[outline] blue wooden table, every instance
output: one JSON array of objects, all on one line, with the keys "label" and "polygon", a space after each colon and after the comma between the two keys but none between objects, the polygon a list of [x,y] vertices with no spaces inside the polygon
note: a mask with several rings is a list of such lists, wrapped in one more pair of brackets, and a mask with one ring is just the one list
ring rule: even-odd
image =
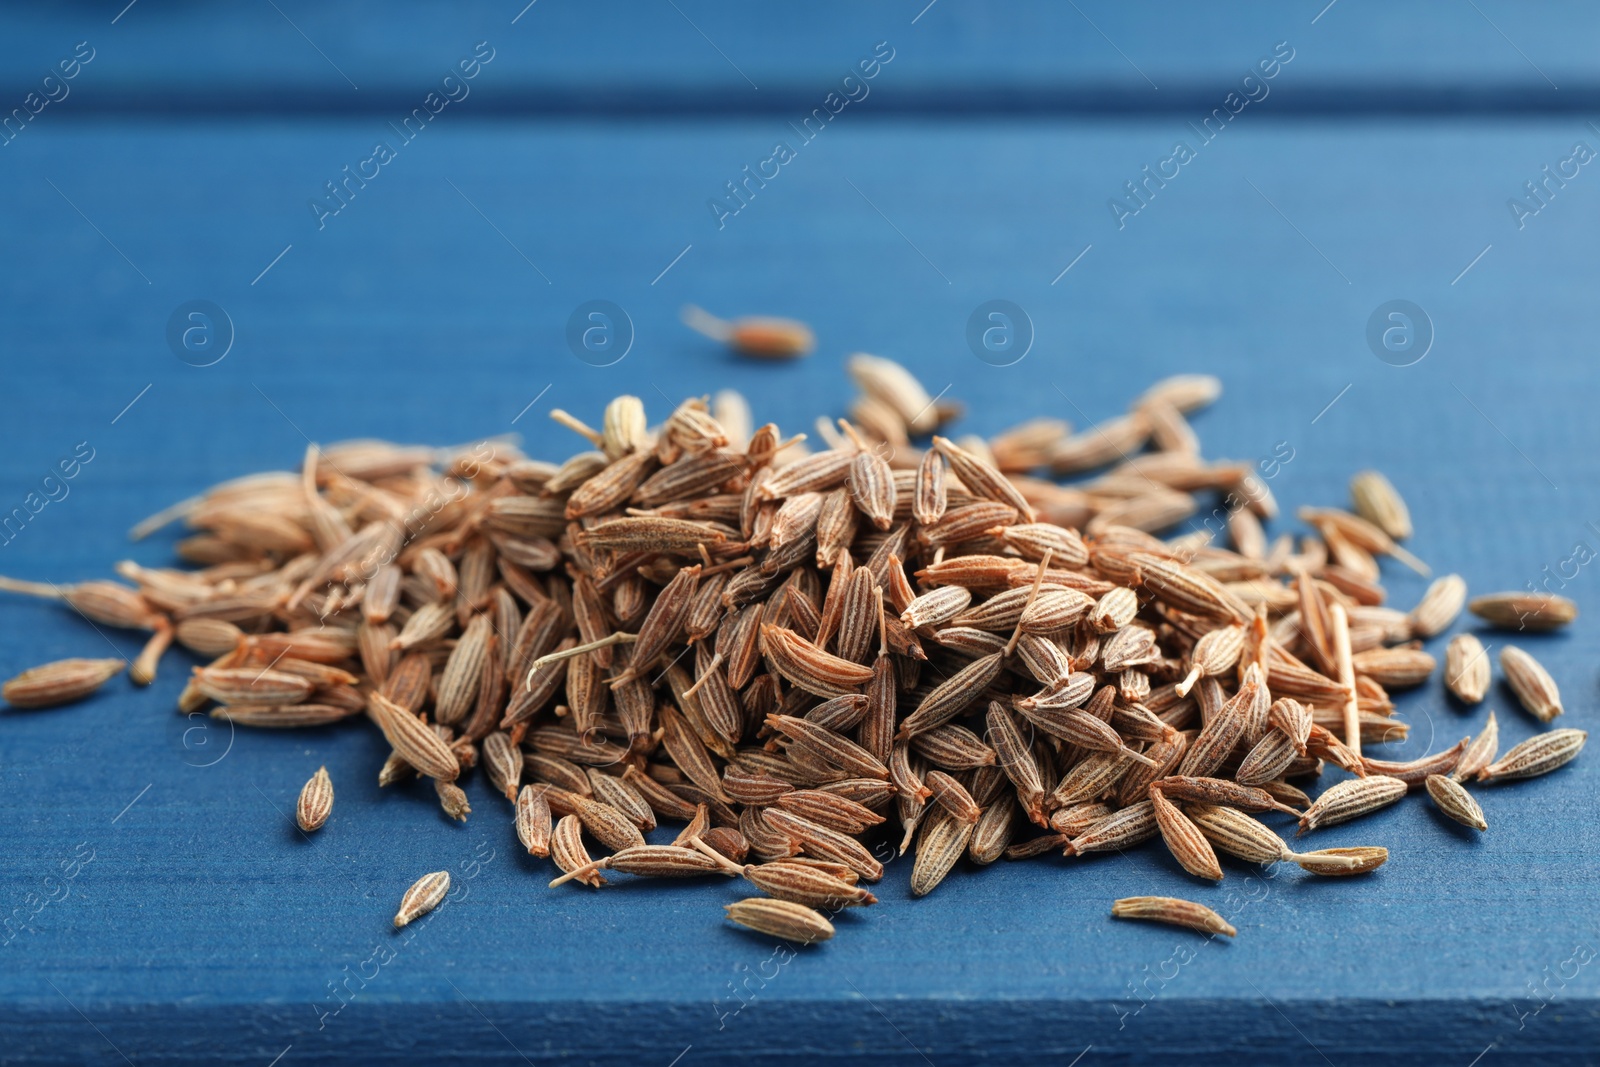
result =
[{"label": "blue wooden table", "polygon": [[[0,546],[0,574],[61,581],[104,575],[113,560],[170,561],[170,536],[130,546],[124,531],[147,513],[227,477],[297,462],[307,443],[367,435],[438,444],[516,432],[532,455],[563,455],[579,442],[543,417],[555,405],[592,420],[615,393],[639,394],[657,417],[683,396],[732,386],[788,430],[845,408],[844,355],[860,349],[895,357],[968,406],[962,428],[984,434],[1038,414],[1084,424],[1115,413],[1155,376],[1197,370],[1223,377],[1226,397],[1197,420],[1210,455],[1249,459],[1293,449],[1271,488],[1287,506],[1341,503],[1352,470],[1383,468],[1412,504],[1418,554],[1482,592],[1549,580],[1585,611],[1571,634],[1525,640],[1563,685],[1571,726],[1594,724],[1600,581],[1574,548],[1600,549],[1600,379],[1594,364],[1600,178],[1573,148],[1599,149],[1594,9],[1570,4],[1232,4],[1226,16],[1167,4],[816,4],[778,14],[718,3],[385,5],[163,5],[147,0],[0,17],[4,110],[55,94],[0,147],[7,285],[0,299],[0,512],[54,495]],[[429,790],[377,790],[382,739],[361,726],[288,734],[240,731],[171,711],[187,662],[175,653],[148,691],[115,683],[84,705],[0,715],[1,1063],[593,1062],[618,1064],[1075,1062],[1600,1063],[1600,780],[1589,756],[1550,778],[1480,792],[1492,830],[1465,833],[1416,800],[1318,835],[1318,845],[1385,843],[1394,858],[1376,875],[1349,883],[1231,865],[1219,889],[1195,886],[1158,846],[1117,857],[959,869],[929,899],[910,900],[907,861],[890,864],[877,907],[842,917],[835,940],[794,957],[719,920],[733,885],[620,884],[601,893],[546,890],[549,865],[521,855],[502,803],[477,779],[466,826],[444,820]],[[721,312],[790,314],[816,327],[817,354],[781,367],[737,362],[676,323],[689,300]],[[47,603],[0,604],[0,675],[62,655],[133,655],[134,637],[95,630]],[[1111,899],[1145,892],[1205,899],[1240,929],[1230,943],[1106,918]],[[1407,758],[1450,745],[1481,725],[1431,687],[1403,698]],[[978,357],[965,339],[973,309],[996,298],[1024,308],[1035,340],[1020,363]],[[578,359],[565,340],[573,310],[596,298],[624,309],[634,341],[620,363]],[[1368,344],[1369,319],[1391,300],[1412,301],[1431,343],[1418,363]],[[398,895],[420,872],[448,868],[461,890],[444,910],[398,935],[389,923]],[[288,817],[301,782],[323,763],[339,785],[335,816],[308,842]],[[169,322],[191,301],[208,301],[223,354],[169,344]],[[1498,686],[1491,696],[1507,746],[1535,729]],[[727,193],[781,141],[793,157],[735,201]],[[809,141],[795,127],[833,93],[857,94]],[[433,91],[450,98],[410,140],[397,128]],[[1210,139],[1198,128],[1233,92],[1254,96]],[[63,488],[43,479],[74,451],[93,456]],[[1268,80],[1242,80],[1281,45],[1293,52]],[[1389,573],[1395,603],[1413,604],[1423,581]],[[392,156],[329,198],[385,142]]]}]

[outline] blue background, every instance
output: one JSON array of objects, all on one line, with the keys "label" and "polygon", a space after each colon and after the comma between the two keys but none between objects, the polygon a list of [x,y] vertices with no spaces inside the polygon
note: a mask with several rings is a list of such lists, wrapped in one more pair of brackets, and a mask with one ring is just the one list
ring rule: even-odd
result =
[{"label": "blue background", "polygon": [[[1270,485],[1286,507],[1343,502],[1354,469],[1383,468],[1413,507],[1416,553],[1480,591],[1522,587],[1599,537],[1595,236],[1600,179],[1586,166],[1519,228],[1506,202],[1581,142],[1600,147],[1595,8],[1569,3],[1102,4],[818,3],[775,10],[723,2],[386,4],[167,4],[143,0],[0,14],[0,112],[9,113],[80,40],[96,50],[70,89],[0,150],[0,229],[9,261],[0,307],[0,511],[16,506],[82,441],[95,457],[0,553],[0,574],[62,582],[106,575],[115,559],[169,563],[173,533],[129,545],[132,523],[223,478],[298,462],[306,444],[367,435],[436,445],[517,432],[531,455],[564,456],[581,442],[543,417],[557,405],[593,422],[613,394],[635,392],[658,419],[681,397],[732,386],[788,431],[845,411],[847,353],[891,355],[968,407],[960,430],[987,434],[1038,414],[1085,425],[1114,414],[1158,375],[1216,373],[1228,390],[1197,422],[1208,455],[1254,460],[1286,441],[1295,456]],[[1478,791],[1492,828],[1481,837],[1454,827],[1418,799],[1313,837],[1308,847],[1384,843],[1394,856],[1379,874],[1350,883],[1232,865],[1219,889],[1194,884],[1158,845],[1117,857],[959,869],[927,900],[908,898],[908,860],[891,864],[876,907],[841,917],[836,939],[777,966],[771,943],[720,921],[735,884],[617,884],[603,892],[544,889],[551,867],[519,854],[506,806],[475,777],[468,824],[448,823],[429,789],[377,790],[382,738],[358,724],[316,732],[244,732],[171,711],[189,661],[178,652],[147,691],[117,681],[84,705],[0,715],[0,913],[13,916],[0,970],[0,1062],[287,1064],[406,1055],[418,1062],[784,1063],[1135,1062],[1493,1063],[1511,1056],[1600,1062],[1597,782],[1589,757],[1542,781]],[[1119,230],[1106,202],[1181,139],[1281,40],[1295,50],[1269,89]],[[895,56],[853,103],[720,230],[705,202],[770,149],[882,40]],[[306,205],[486,39],[496,58],[322,230]],[[0,612],[0,675],[59,656],[136,654],[138,635],[94,629],[54,605],[13,599]],[[676,322],[689,300],[721,313],[791,314],[813,324],[820,344],[810,359],[780,366],[737,361]],[[1506,748],[1536,728],[1498,683],[1485,707],[1463,712],[1432,685],[1400,700],[1412,739],[1383,753],[1405,759],[1455,743],[1496,707]],[[1586,612],[1570,634],[1523,640],[1561,682],[1571,726],[1594,721],[1596,576],[1585,566],[1563,588]],[[1169,893],[1211,902],[1240,928],[1230,944],[1105,918],[1115,896]],[[596,298],[625,308],[636,338],[625,360],[601,369],[576,359],[563,338],[574,308]],[[1022,306],[1036,335],[1028,357],[1008,368],[979,361],[964,341],[972,309],[996,297]],[[1436,335],[1426,358],[1403,369],[1376,359],[1364,336],[1374,308],[1396,298],[1422,306]],[[168,349],[168,317],[190,299],[222,306],[237,335],[226,359],[197,369]],[[466,891],[407,937],[389,927],[397,897],[421,872],[445,868]],[[334,818],[309,842],[289,822],[298,787],[325,762],[339,791]],[[1393,603],[1409,608],[1425,582],[1386,565]],[[336,1015],[329,985],[378,969]],[[35,911],[38,898],[77,859],[65,896]]]}]

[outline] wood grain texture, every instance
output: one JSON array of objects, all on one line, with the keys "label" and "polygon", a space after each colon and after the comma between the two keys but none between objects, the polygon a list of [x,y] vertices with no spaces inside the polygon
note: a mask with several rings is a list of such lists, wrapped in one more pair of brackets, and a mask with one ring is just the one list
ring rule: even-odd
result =
[{"label": "wood grain texture", "polygon": [[[1417,554],[1480,590],[1519,588],[1596,536],[1600,388],[1587,353],[1597,330],[1593,176],[1584,171],[1519,232],[1504,202],[1585,134],[1581,121],[1259,123],[1249,112],[1118,231],[1104,202],[1185,132],[1174,120],[938,126],[845,114],[719,231],[704,203],[785,131],[769,119],[683,124],[474,121],[462,109],[409,147],[319,232],[305,201],[385,132],[377,119],[165,125],[116,121],[43,124],[9,147],[0,179],[12,267],[0,303],[7,416],[0,424],[0,505],[21,504],[57,460],[87,440],[95,458],[0,553],[1,572],[60,581],[102,576],[116,558],[167,562],[171,537],[129,546],[122,534],[137,518],[222,478],[298,461],[307,443],[368,434],[437,443],[519,431],[534,455],[581,447],[541,413],[556,405],[593,420],[615,392],[634,391],[657,418],[681,395],[732,386],[787,429],[845,409],[844,354],[859,349],[897,357],[969,407],[962,431],[992,432],[1031,415],[1085,422],[1114,414],[1156,375],[1198,369],[1222,376],[1228,393],[1197,421],[1209,455],[1254,459],[1287,441],[1295,457],[1270,484],[1284,504],[1340,503],[1354,469],[1384,469],[1412,506]],[[0,770],[13,802],[0,830],[3,1058],[31,1062],[265,1062],[320,1063],[378,1049],[426,1061],[672,1063],[736,1063],[764,1051],[786,1062],[961,1063],[986,1054],[1085,1062],[1461,1062],[1513,1053],[1591,1063],[1600,1047],[1600,966],[1568,963],[1597,949],[1597,774],[1585,757],[1550,778],[1478,791],[1492,829],[1478,838],[1413,799],[1358,823],[1316,832],[1315,847],[1382,843],[1394,856],[1375,876],[1337,884],[1288,869],[1269,879],[1227,859],[1221,887],[1198,890],[1156,844],[1119,856],[956,869],[933,897],[909,899],[909,861],[890,862],[877,907],[837,917],[838,937],[778,966],[771,943],[719,921],[738,886],[624,883],[593,894],[547,892],[550,864],[521,854],[507,813],[479,774],[466,784],[476,812],[464,827],[443,818],[427,784],[377,790],[383,740],[356,722],[312,733],[251,732],[170,711],[188,660],[174,652],[147,691],[113,684],[84,704],[52,712],[0,712]],[[794,314],[817,329],[818,354],[788,366],[738,362],[675,321],[690,299],[716,312]],[[96,631],[50,603],[0,604],[0,667],[10,670],[65,655],[135,655],[132,635]],[[1586,567],[1563,589],[1585,612],[1571,632],[1525,639],[1571,695],[1562,726],[1592,723],[1597,579]],[[1111,899],[1138,894],[1194,895],[1238,926],[1234,944],[1107,919]],[[226,360],[196,369],[169,353],[162,332],[175,305],[195,297],[226,307],[239,335]],[[1001,369],[975,359],[962,336],[970,312],[994,296],[1022,304],[1039,334],[1026,360]],[[1427,308],[1439,337],[1422,363],[1398,369],[1373,358],[1363,334],[1373,308],[1399,296]],[[638,337],[624,362],[597,369],[568,352],[562,330],[576,305],[597,297],[626,307]],[[1462,712],[1434,685],[1400,700],[1414,739],[1383,756],[1415,757],[1475,731],[1488,707]],[[296,790],[323,763],[339,781],[339,816],[309,842],[292,827]],[[456,898],[397,935],[393,903],[418,874],[449,868]],[[1535,729],[1498,684],[1491,693],[1510,747]],[[1396,604],[1409,608],[1427,583],[1386,566]]]}]

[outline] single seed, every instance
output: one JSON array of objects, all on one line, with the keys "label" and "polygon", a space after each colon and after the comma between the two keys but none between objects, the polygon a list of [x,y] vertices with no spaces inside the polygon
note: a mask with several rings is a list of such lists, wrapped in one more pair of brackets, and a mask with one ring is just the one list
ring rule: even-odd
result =
[{"label": "single seed", "polygon": [[1118,899],[1111,908],[1113,917],[1150,921],[1185,927],[1203,933],[1236,936],[1238,930],[1213,910],[1201,904],[1176,898],[1151,896]]},{"label": "single seed", "polygon": [[1549,723],[1564,712],[1557,685],[1546,669],[1522,649],[1507,644],[1500,652],[1500,661],[1506,680],[1525,709],[1542,723]]},{"label": "single seed", "polygon": [[394,918],[395,928],[402,928],[438,907],[444,900],[450,888],[450,875],[448,871],[437,871],[423,876],[409,888],[403,896],[399,909]]},{"label": "single seed", "polygon": [[755,931],[800,944],[809,944],[830,939],[834,933],[833,925],[820,914],[810,908],[792,901],[762,898],[751,898],[725,905],[726,918]]},{"label": "single seed", "polygon": [[1299,819],[1300,833],[1358,818],[1402,799],[1407,791],[1407,784],[1399,779],[1378,775],[1341,782],[1326,790]]},{"label": "single seed", "polygon": [[26,670],[5,682],[0,692],[11,706],[18,708],[44,708],[72,702],[86,697],[127,666],[126,660],[117,659],[64,659]]},{"label": "single seed", "polygon": [[1548,773],[1564,765],[1577,756],[1586,741],[1587,731],[1565,728],[1537,735],[1515,746],[1497,761],[1479,771],[1477,776],[1480,781],[1534,777]]},{"label": "single seed", "polygon": [[1380,529],[1391,538],[1402,540],[1413,535],[1412,522],[1405,502],[1386,477],[1377,471],[1365,470],[1353,475],[1350,485],[1351,495],[1357,514]]},{"label": "single seed", "polygon": [[1447,816],[1457,822],[1481,831],[1487,829],[1487,823],[1480,806],[1467,790],[1454,778],[1436,774],[1426,777],[1425,786],[1436,807]]},{"label": "single seed", "polygon": [[1465,603],[1467,591],[1466,583],[1459,575],[1451,574],[1436,579],[1429,587],[1422,599],[1409,615],[1412,633],[1419,638],[1430,638],[1444,632],[1458,617]]},{"label": "single seed", "polygon": [[1469,610],[1498,628],[1519,631],[1540,632],[1559,628],[1573,621],[1578,616],[1578,608],[1574,602],[1558,595],[1508,592],[1476,597],[1468,605]]},{"label": "single seed", "polygon": [[1445,676],[1446,684],[1452,693],[1465,704],[1477,704],[1483,700],[1490,684],[1491,674],[1487,652],[1479,639],[1473,634],[1464,632],[1454,636],[1446,647]]},{"label": "single seed", "polygon": [[296,820],[301,830],[308,833],[321,829],[331,814],[334,798],[333,784],[324,765],[308,781],[300,792],[296,809]]},{"label": "single seed", "polygon": [[1483,769],[1493,762],[1498,751],[1498,728],[1495,712],[1491,710],[1484,728],[1470,743],[1455,767],[1450,773],[1450,777],[1459,782],[1463,782],[1475,776]]}]

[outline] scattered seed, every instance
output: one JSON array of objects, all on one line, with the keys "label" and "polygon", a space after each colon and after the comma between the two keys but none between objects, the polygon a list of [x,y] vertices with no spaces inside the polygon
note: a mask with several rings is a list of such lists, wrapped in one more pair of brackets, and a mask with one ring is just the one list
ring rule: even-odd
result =
[{"label": "scattered seed", "polygon": [[787,900],[760,898],[750,898],[725,905],[726,916],[729,920],[762,933],[800,944],[809,944],[830,939],[834,934],[834,928],[828,920],[809,907]]},{"label": "scattered seed", "polygon": [[296,820],[301,830],[309,833],[321,828],[331,814],[334,798],[334,789],[325,765],[317,771],[301,790],[296,807]]},{"label": "scattered seed", "polygon": [[1537,735],[1515,746],[1497,761],[1479,771],[1477,777],[1482,781],[1540,776],[1561,767],[1578,755],[1586,740],[1587,732],[1579,729],[1564,728]]},{"label": "scattered seed", "polygon": [[1577,605],[1569,599],[1552,594],[1541,594],[1508,592],[1476,597],[1468,605],[1469,610],[1493,625],[1502,629],[1537,632],[1557,629],[1573,621],[1578,615]]},{"label": "scattered seed", "polygon": [[448,871],[437,871],[423,876],[410,887],[403,896],[399,909],[394,918],[395,928],[402,928],[438,907],[444,900],[449,890],[451,879]]},{"label": "scattered seed", "polygon": [[1487,693],[1491,677],[1490,666],[1486,650],[1479,639],[1471,633],[1460,633],[1451,639],[1446,650],[1445,679],[1450,690],[1458,699],[1468,704],[1479,704]]},{"label": "scattered seed", "polygon": [[1454,778],[1436,774],[1426,777],[1425,784],[1428,793],[1438,809],[1454,821],[1481,831],[1487,829],[1487,823],[1480,806],[1467,790]]},{"label": "scattered seed", "polygon": [[1151,896],[1123,898],[1115,901],[1112,907],[1113,917],[1159,922],[1188,928],[1203,933],[1236,936],[1237,930],[1213,910],[1201,904],[1176,898]]},{"label": "scattered seed", "polygon": [[1545,668],[1526,652],[1514,646],[1507,645],[1501,650],[1500,661],[1506,680],[1525,709],[1542,723],[1548,723],[1563,713],[1562,701],[1556,683]]},{"label": "scattered seed", "polygon": [[86,697],[127,666],[126,660],[117,659],[64,659],[26,670],[5,682],[0,692],[8,703],[17,708],[44,708],[72,702]]}]

